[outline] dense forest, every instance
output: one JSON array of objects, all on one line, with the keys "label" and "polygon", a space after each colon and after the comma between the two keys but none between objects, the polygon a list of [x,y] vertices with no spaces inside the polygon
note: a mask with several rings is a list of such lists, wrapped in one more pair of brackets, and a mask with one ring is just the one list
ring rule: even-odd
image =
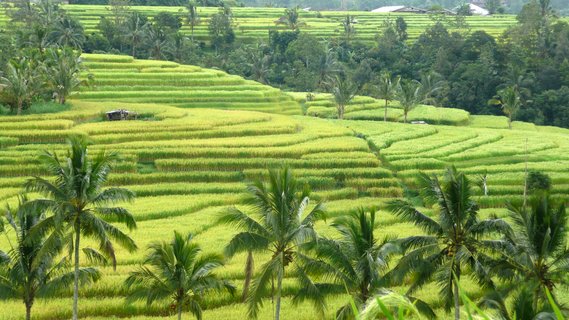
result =
[{"label": "dense forest", "polygon": [[[301,10],[296,8],[283,10],[282,22],[289,28],[269,31],[268,41],[253,44],[241,42],[235,30],[236,24],[230,5],[221,6],[217,14],[202,22],[199,16],[198,3],[191,2],[178,15],[161,11],[152,17],[130,10],[129,2],[115,1],[109,8],[112,14],[99,20],[97,33],[85,34],[82,25],[53,2],[43,1],[38,6],[28,7],[25,1],[19,1],[8,11],[11,21],[0,35],[2,39],[0,60],[2,71],[13,56],[32,55],[34,50],[41,52],[51,44],[71,46],[89,53],[119,53],[131,55],[137,58],[151,58],[217,68],[286,90],[306,92],[330,92],[335,81],[340,78],[354,84],[354,89],[359,94],[381,97],[377,89],[383,75],[388,74],[408,82],[420,82],[429,93],[428,103],[438,106],[460,108],[475,114],[501,114],[499,91],[507,87],[516,89],[521,107],[513,119],[548,125],[569,127],[569,24],[557,19],[556,12],[547,1],[534,0],[525,5],[517,17],[519,23],[509,29],[500,38],[495,38],[482,31],[472,32],[462,16],[431,15],[434,22],[415,42],[408,41],[407,24],[404,18],[386,19],[377,35],[375,44],[361,43],[352,38],[358,31],[357,16],[345,16],[341,36],[324,39],[315,37],[303,31],[304,23]],[[207,22],[210,41],[198,41],[181,33],[180,28],[185,24],[191,27]],[[446,28],[450,25],[454,26],[452,32]],[[27,24],[31,28],[20,28]]]}]

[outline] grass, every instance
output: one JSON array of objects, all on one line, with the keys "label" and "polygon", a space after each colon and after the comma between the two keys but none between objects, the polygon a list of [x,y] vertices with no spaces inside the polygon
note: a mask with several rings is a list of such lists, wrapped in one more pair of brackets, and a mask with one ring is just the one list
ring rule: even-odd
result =
[{"label": "grass", "polygon": [[[428,121],[428,126],[397,123],[401,111],[396,103],[390,103],[391,122],[383,123],[383,101],[367,97],[356,97],[346,116],[349,120],[332,120],[335,110],[329,96],[317,94],[308,106],[308,116],[301,116],[299,106],[306,93],[288,94],[217,71],[154,61],[138,61],[129,57],[106,55],[86,55],[92,72],[104,75],[94,87],[86,88],[73,97],[66,109],[51,113],[0,117],[0,203],[14,204],[23,183],[30,175],[43,175],[45,171],[37,162],[37,155],[45,149],[62,156],[66,153],[65,138],[73,134],[89,136],[92,154],[104,150],[120,152],[121,158],[110,177],[109,186],[125,186],[137,194],[136,202],[127,205],[139,221],[139,229],[130,234],[141,248],[153,241],[170,237],[173,230],[196,233],[196,239],[206,251],[219,253],[235,232],[231,227],[214,225],[215,218],[230,206],[244,207],[243,201],[247,184],[253,180],[267,177],[267,168],[289,164],[302,183],[310,185],[314,191],[311,205],[324,200],[330,216],[327,222],[318,222],[316,228],[322,235],[335,236],[329,220],[360,208],[379,208],[378,233],[403,237],[416,234],[421,230],[382,210],[389,200],[403,196],[405,187],[414,187],[419,172],[440,173],[445,166],[454,164],[474,181],[480,173],[488,172],[489,196],[483,196],[481,190],[474,189],[476,199],[484,209],[483,216],[505,215],[504,203],[521,201],[525,166],[545,172],[552,177],[554,198],[567,201],[569,189],[569,130],[515,122],[513,130],[509,130],[504,117],[470,116],[463,111],[422,106],[414,110],[410,118]],[[115,318],[152,319],[168,317],[167,303],[150,306],[140,303],[125,305],[122,282],[130,271],[143,259],[145,249],[131,254],[117,248],[118,265],[116,273],[109,267],[102,267],[104,276],[101,282],[82,289],[81,315],[88,319],[111,319]],[[224,295],[205,297],[205,318],[239,319],[245,317],[246,307],[233,298]],[[59,296],[38,301],[36,318],[41,320],[69,318],[70,290]],[[297,285],[290,278],[285,280],[284,318],[320,319],[309,304],[291,305],[290,298]],[[238,255],[219,271],[220,275],[235,282],[240,290],[243,282],[244,255]],[[103,122],[105,111],[123,108],[145,115],[140,121]],[[0,314],[0,319],[21,319],[24,310],[20,301],[2,300],[0,308],[12,312]],[[417,292],[420,297],[434,304],[440,317],[448,317],[440,307],[434,284]],[[463,286],[471,298],[481,295],[475,284],[465,279]],[[331,317],[336,307],[344,303],[345,296],[331,298],[327,316]],[[215,87],[189,85],[192,72],[196,77],[190,81],[215,81]],[[259,318],[270,318],[271,302],[267,300]],[[242,99],[267,99],[274,101],[244,103]],[[173,74],[187,74],[188,79],[177,81]],[[0,247],[5,248],[7,239],[0,237]],[[159,104],[162,98],[174,101],[170,104]],[[124,78],[112,78],[111,73],[124,74]],[[266,254],[255,257],[259,266]],[[314,117],[314,109],[327,112]],[[569,298],[565,291],[560,291],[561,297]],[[404,293],[405,287],[394,289]]]}]

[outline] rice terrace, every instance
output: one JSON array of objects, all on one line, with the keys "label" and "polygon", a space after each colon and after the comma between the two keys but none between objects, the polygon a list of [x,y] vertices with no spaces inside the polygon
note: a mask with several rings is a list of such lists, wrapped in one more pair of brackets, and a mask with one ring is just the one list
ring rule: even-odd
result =
[{"label": "rice terrace", "polygon": [[566,319],[569,315],[569,217],[565,206],[569,201],[569,20],[565,2],[552,0],[421,1],[221,0],[78,0],[63,4],[53,0],[13,0],[0,3],[0,319],[363,319]]}]

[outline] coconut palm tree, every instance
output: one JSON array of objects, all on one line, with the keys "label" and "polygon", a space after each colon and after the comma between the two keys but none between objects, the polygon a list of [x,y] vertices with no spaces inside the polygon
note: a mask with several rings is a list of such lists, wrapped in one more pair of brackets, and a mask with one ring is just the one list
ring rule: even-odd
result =
[{"label": "coconut palm tree", "polygon": [[[399,252],[399,248],[386,237],[380,240],[376,236],[374,231],[377,226],[375,208],[368,213],[362,208],[356,212],[336,219],[332,224],[339,234],[339,239],[321,238],[310,249],[311,255],[302,255],[303,268],[308,275],[325,281],[316,285],[323,294],[329,294],[350,293],[351,301],[342,306],[336,313],[336,319],[350,319],[354,318],[352,302],[360,309],[375,295],[379,293],[389,282],[384,276],[388,269],[388,264],[392,255]],[[311,287],[302,287],[298,293],[296,299],[302,301],[305,296],[310,296]],[[426,304],[418,302],[422,307]]]},{"label": "coconut palm tree", "polygon": [[388,103],[397,98],[397,88],[399,87],[400,77],[393,78],[390,72],[385,72],[380,75],[379,79],[379,83],[377,87],[378,94],[379,98],[383,99],[385,100],[384,119],[385,123],[387,121]]},{"label": "coconut palm tree", "polygon": [[0,93],[10,106],[12,110],[15,109],[18,116],[20,115],[25,107],[30,105],[34,96],[37,94],[40,88],[40,83],[38,73],[42,66],[37,66],[32,59],[23,57],[18,60],[12,60],[7,64],[5,73],[0,78]]},{"label": "coconut palm tree", "polygon": [[423,102],[424,98],[422,94],[422,86],[420,82],[414,80],[401,81],[398,83],[396,96],[403,110],[404,116],[404,123],[407,123],[408,113],[417,107],[421,103]]},{"label": "coconut palm tree", "polygon": [[299,7],[297,6],[293,8],[289,8],[285,9],[285,14],[279,20],[279,24],[280,22],[281,21],[288,26],[291,30],[295,31],[299,30],[300,27],[305,26],[306,26],[306,23],[300,19]]},{"label": "coconut palm tree", "polygon": [[39,236],[49,234],[39,254],[54,250],[54,247],[62,238],[69,249],[69,255],[74,258],[74,275],[73,320],[78,319],[78,302],[80,271],[80,241],[82,236],[88,237],[99,243],[99,251],[92,248],[83,248],[83,252],[91,261],[106,261],[110,259],[116,268],[116,259],[113,240],[131,252],[137,248],[133,240],[118,228],[112,225],[111,221],[125,224],[129,231],[137,227],[133,216],[127,209],[115,206],[118,202],[129,201],[134,198],[134,194],[126,189],[115,187],[103,189],[117,155],[102,152],[93,158],[89,155],[86,140],[74,136],[70,141],[70,150],[64,159],[60,159],[57,154],[48,152],[40,156],[40,160],[54,177],[54,181],[38,177],[34,177],[26,182],[26,191],[41,193],[45,198],[33,200],[34,205],[50,210],[53,214],[40,222],[36,228]]},{"label": "coconut palm tree", "polygon": [[337,108],[338,119],[344,119],[345,108],[351,101],[356,95],[359,89],[356,83],[349,80],[342,76],[336,76],[331,84],[330,83],[333,98]]},{"label": "coconut palm tree", "polygon": [[[275,296],[275,320],[280,319],[282,286],[285,270],[291,265],[295,267],[294,274],[303,274],[302,269],[296,262],[301,246],[317,238],[316,232],[313,228],[314,222],[324,216],[323,206],[319,204],[309,210],[309,189],[301,187],[288,168],[276,171],[269,171],[269,181],[267,185],[258,181],[248,187],[250,197],[247,202],[251,211],[250,215],[237,208],[233,208],[224,213],[219,219],[220,223],[230,224],[237,227],[242,231],[235,235],[225,249],[225,253],[229,258],[240,252],[267,252],[271,254],[271,259],[261,266],[261,270],[253,281],[248,297],[249,311],[249,317],[256,318],[267,289],[276,277],[276,283],[273,292]],[[298,277],[303,285],[309,285],[301,280],[306,279]],[[319,305],[323,306],[323,300],[318,300]]]},{"label": "coconut palm tree", "polygon": [[79,53],[74,52],[71,48],[66,47],[62,49],[49,49],[47,53],[47,77],[49,85],[57,97],[60,104],[64,104],[68,95],[79,86],[86,83],[80,77],[81,73],[84,69]]},{"label": "coconut palm tree", "polygon": [[353,15],[347,14],[345,18],[343,19],[342,23],[344,31],[344,37],[345,35],[347,41],[349,42],[356,33],[355,23],[357,25],[357,21]]},{"label": "coconut palm tree", "polygon": [[197,5],[194,0],[190,0],[186,6],[187,11],[186,20],[187,24],[190,26],[191,34],[191,38],[192,44],[194,41],[194,30],[196,26],[200,24],[200,18],[197,9]]},{"label": "coconut palm tree", "polygon": [[512,86],[501,90],[498,93],[498,97],[490,100],[488,103],[492,105],[499,105],[508,118],[508,123],[509,129],[512,129],[512,121],[522,104],[521,98],[518,90],[516,86]]},{"label": "coconut palm tree", "polygon": [[143,264],[138,270],[131,272],[125,282],[126,286],[133,289],[129,296],[127,301],[140,300],[146,300],[148,305],[152,304],[155,300],[172,298],[172,306],[176,308],[178,319],[181,319],[185,305],[190,311],[197,319],[202,320],[202,309],[200,305],[201,299],[205,293],[212,291],[219,291],[226,290],[233,294],[235,290],[234,286],[226,281],[218,279],[213,271],[223,265],[223,257],[215,254],[203,254],[199,245],[194,242],[191,233],[185,236],[175,230],[172,241],[153,242],[148,247],[150,251]]},{"label": "coconut palm tree", "polygon": [[[68,272],[68,262],[65,258],[59,261],[54,261],[59,251],[57,250],[40,254],[40,250],[44,244],[44,238],[34,238],[33,229],[44,217],[44,212],[38,207],[29,205],[26,197],[22,196],[18,207],[14,209],[9,206],[6,207],[4,219],[0,219],[0,232],[5,234],[11,249],[7,252],[0,251],[0,298],[14,298],[23,299],[26,311],[26,320],[30,320],[32,308],[37,297],[45,296],[70,286],[74,277],[73,272]],[[84,284],[96,281],[100,278],[99,272],[92,268],[79,268],[79,281]],[[7,235],[11,230],[14,235]],[[10,238],[16,240],[14,244]]]},{"label": "coconut palm tree", "polygon": [[79,22],[72,18],[66,16],[58,20],[50,35],[51,42],[59,46],[64,47],[68,46],[77,49],[81,49],[85,40],[84,31],[82,26]]},{"label": "coconut palm tree", "polygon": [[125,31],[124,37],[130,44],[132,50],[131,53],[134,58],[136,55],[136,50],[138,46],[142,41],[145,35],[147,24],[147,17],[137,12],[132,12],[128,17],[124,25]]},{"label": "coconut palm tree", "polygon": [[491,235],[508,234],[511,230],[508,224],[500,219],[478,220],[478,205],[471,198],[471,189],[470,182],[464,174],[457,172],[455,168],[448,168],[441,181],[437,176],[421,175],[423,185],[422,194],[425,204],[436,204],[438,209],[438,219],[434,219],[421,212],[410,203],[404,200],[395,200],[389,203],[388,209],[406,221],[411,222],[425,231],[427,235],[419,235],[401,239],[398,242],[406,252],[390,275],[396,283],[402,283],[406,276],[412,275],[408,295],[434,280],[440,288],[440,293],[445,309],[450,310],[454,302],[455,319],[460,320],[460,306],[459,285],[456,279],[460,280],[463,273],[467,272],[483,287],[494,288],[487,267],[492,260],[490,253],[495,253],[507,246],[506,239],[493,240]]},{"label": "coconut palm tree", "polygon": [[556,287],[569,285],[569,280],[566,276],[569,272],[569,248],[567,247],[568,231],[566,227],[568,220],[568,214],[563,203],[557,204],[553,202],[547,194],[540,194],[529,200],[529,206],[510,206],[509,210],[513,224],[514,231],[510,236],[511,245],[504,255],[505,259],[494,268],[499,276],[507,280],[515,287],[521,282],[525,284],[532,294],[533,310],[541,310],[543,306],[548,304],[546,289],[556,298]]}]

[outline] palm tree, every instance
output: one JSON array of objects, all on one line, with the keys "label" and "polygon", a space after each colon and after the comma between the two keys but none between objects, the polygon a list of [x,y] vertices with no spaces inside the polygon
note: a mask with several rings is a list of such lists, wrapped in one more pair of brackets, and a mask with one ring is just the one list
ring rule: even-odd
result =
[{"label": "palm tree", "polygon": [[9,103],[12,109],[16,109],[17,115],[21,114],[25,106],[31,104],[33,98],[40,88],[37,73],[40,66],[35,66],[31,60],[27,58],[22,58],[18,60],[11,60],[6,67],[6,71],[3,76],[0,77],[0,92]]},{"label": "palm tree", "polygon": [[187,12],[186,21],[189,26],[190,26],[191,34],[191,41],[194,42],[194,27],[200,24],[200,18],[197,9],[197,5],[194,0],[190,0],[186,6]]},{"label": "palm tree", "polygon": [[153,25],[148,25],[145,29],[145,36],[144,34],[145,42],[148,47],[149,56],[151,59],[160,60],[164,59],[166,52],[170,51],[170,45],[169,40],[166,34],[163,29]]},{"label": "palm tree", "polygon": [[282,23],[286,24],[291,30],[296,31],[302,26],[306,26],[306,23],[300,19],[299,8],[298,6],[297,6],[293,8],[289,8],[285,9],[285,14],[279,20],[279,22],[282,21]]},{"label": "palm tree", "polygon": [[428,204],[436,204],[438,208],[438,221],[421,212],[410,203],[404,200],[395,200],[389,203],[388,207],[393,213],[423,229],[428,234],[408,237],[398,241],[405,253],[391,274],[396,283],[401,283],[407,275],[413,274],[408,294],[410,294],[433,280],[439,285],[445,308],[449,311],[454,303],[455,319],[460,320],[459,285],[455,278],[459,281],[464,271],[469,271],[472,277],[483,287],[494,288],[487,267],[492,260],[488,253],[498,252],[507,245],[506,240],[493,240],[491,236],[495,234],[507,234],[511,231],[508,224],[500,219],[478,220],[478,205],[472,200],[470,182],[464,174],[457,172],[455,168],[448,168],[442,180],[435,176],[421,175],[424,185],[422,192],[424,201]]},{"label": "palm tree", "polygon": [[[248,187],[250,197],[248,201],[252,214],[248,214],[236,208],[230,209],[219,218],[219,222],[236,226],[242,231],[234,236],[225,249],[226,256],[231,257],[240,252],[271,252],[271,259],[261,266],[261,270],[253,282],[248,298],[250,317],[256,318],[266,290],[276,277],[275,300],[275,319],[280,320],[282,285],[285,269],[294,263],[295,271],[303,285],[308,285],[300,276],[303,272],[300,266],[295,263],[301,246],[317,238],[317,234],[313,228],[314,222],[324,216],[323,206],[319,204],[309,211],[309,199],[310,191],[306,186],[303,190],[288,168],[277,171],[269,170],[269,181],[268,186],[258,181]],[[319,304],[323,306],[323,301],[319,300]]]},{"label": "palm tree", "polygon": [[568,215],[564,204],[555,204],[547,194],[540,194],[531,199],[528,206],[510,206],[509,210],[513,224],[514,231],[510,236],[511,246],[505,252],[505,259],[495,267],[499,276],[507,280],[515,287],[520,283],[525,283],[532,294],[533,310],[539,310],[548,304],[546,292],[547,289],[555,299],[555,287],[562,285],[569,285],[569,280],[566,275],[569,271],[569,248],[567,248],[568,232],[566,227],[568,220]]},{"label": "palm tree", "polygon": [[150,251],[143,264],[150,266],[140,266],[138,270],[131,272],[125,283],[127,287],[134,288],[127,299],[130,301],[146,299],[148,305],[159,299],[171,298],[180,320],[186,304],[189,310],[198,320],[202,320],[202,310],[200,303],[204,294],[210,291],[219,291],[226,290],[233,294],[235,290],[234,286],[227,282],[217,278],[213,271],[223,265],[223,257],[215,254],[203,254],[199,245],[194,242],[191,234],[185,236],[174,230],[174,237],[171,242],[164,241],[151,243],[148,247]]},{"label": "palm tree", "polygon": [[512,122],[513,118],[518,111],[522,104],[521,98],[518,90],[516,86],[512,86],[501,90],[498,93],[498,97],[490,100],[488,103],[492,105],[500,105],[503,111],[508,117],[508,121],[509,129],[512,129]]},{"label": "palm tree", "polygon": [[[399,252],[399,248],[386,237],[381,241],[375,237],[374,230],[376,226],[376,212],[373,208],[368,214],[363,208],[352,214],[338,218],[331,224],[339,233],[340,239],[320,238],[311,249],[312,256],[302,256],[303,264],[306,273],[325,281],[331,280],[331,283],[321,283],[316,286],[325,294],[350,293],[351,299],[358,308],[362,307],[389,282],[383,277],[387,271],[389,262],[392,255]],[[336,319],[350,319],[354,317],[352,305],[349,301],[336,312]],[[301,301],[303,297],[310,295],[309,288],[301,288],[297,296]],[[420,306],[426,306],[423,302]]]},{"label": "palm tree", "polygon": [[342,23],[344,31],[344,34],[348,42],[349,42],[356,33],[356,30],[355,25],[357,22],[354,16],[348,15],[343,19]]},{"label": "palm tree", "polygon": [[328,47],[328,44],[326,44],[326,54],[321,56],[316,67],[318,71],[318,86],[323,89],[327,84],[334,80],[334,75],[338,74],[341,70],[341,67],[339,63],[336,58],[336,54],[333,49]]},{"label": "palm tree", "polygon": [[404,115],[404,123],[407,123],[408,113],[417,107],[424,100],[422,94],[422,85],[418,81],[412,80],[410,81],[401,81],[398,83],[396,96],[400,104],[403,109]]},{"label": "palm tree", "polygon": [[379,98],[384,99],[385,101],[384,121],[387,122],[387,117],[388,107],[389,101],[394,100],[397,96],[397,89],[399,86],[400,78],[396,76],[395,80],[389,72],[385,72],[381,74],[379,79],[379,83],[377,87]]},{"label": "palm tree", "polygon": [[[44,239],[34,237],[33,232],[34,228],[44,217],[43,211],[39,208],[29,204],[23,195],[20,199],[20,206],[14,210],[10,206],[6,206],[5,219],[14,234],[15,242],[13,246],[3,219],[0,219],[0,231],[6,235],[10,248],[9,252],[0,252],[0,275],[0,298],[22,298],[26,309],[26,320],[31,319],[31,311],[36,298],[50,294],[69,287],[73,280],[75,274],[66,272],[69,268],[66,258],[56,263],[54,260],[60,250],[56,250],[40,254],[40,250],[44,244]],[[79,281],[84,284],[97,281],[100,277],[100,273],[95,268],[79,268]]]},{"label": "palm tree", "polygon": [[124,36],[130,43],[132,51],[131,53],[134,58],[136,54],[136,49],[140,43],[143,39],[145,34],[145,30],[147,23],[147,18],[139,13],[137,12],[132,12],[125,22],[125,32]]},{"label": "palm tree", "polygon": [[271,56],[265,53],[265,44],[257,44],[257,46],[255,47],[248,48],[247,52],[249,57],[249,61],[248,66],[250,69],[252,79],[259,82],[264,84],[268,84],[268,78],[270,71],[270,66]]},{"label": "palm tree", "polygon": [[353,82],[341,76],[336,76],[332,84],[331,83],[332,91],[332,95],[337,108],[338,119],[343,119],[346,107],[356,95],[359,89],[357,85]]},{"label": "palm tree", "polygon": [[68,95],[76,88],[85,83],[80,78],[81,73],[84,69],[79,53],[74,52],[71,48],[67,47],[61,49],[50,49],[47,53],[47,66],[48,82],[53,91],[56,95],[60,104],[64,104]]},{"label": "palm tree", "polygon": [[443,88],[444,82],[440,80],[441,76],[435,72],[431,72],[429,73],[425,73],[421,75],[421,95],[423,99],[422,103],[428,104],[437,105],[437,99],[433,96],[435,93]]},{"label": "palm tree", "polygon": [[26,190],[32,192],[38,192],[47,198],[31,201],[36,205],[51,210],[54,214],[41,221],[37,227],[39,236],[51,233],[39,253],[53,251],[53,246],[63,238],[70,250],[70,254],[74,259],[74,275],[73,320],[78,319],[78,300],[80,271],[79,267],[80,261],[79,253],[81,236],[87,236],[98,242],[100,251],[90,248],[83,248],[83,252],[91,261],[105,261],[108,257],[116,268],[116,258],[113,240],[131,252],[137,249],[133,240],[119,229],[109,222],[112,221],[125,224],[130,231],[137,227],[134,218],[126,208],[113,206],[119,202],[132,200],[135,196],[132,192],[126,189],[115,187],[103,189],[117,155],[103,152],[93,158],[89,156],[86,140],[74,136],[70,141],[71,150],[64,159],[60,159],[57,154],[48,152],[40,156],[40,160],[55,178],[54,182],[43,178],[37,177],[31,179],[26,182]]},{"label": "palm tree", "polygon": [[64,17],[58,21],[50,35],[52,42],[62,47],[70,46],[76,49],[81,49],[85,40],[84,32],[83,28],[79,22],[71,18],[67,17]]}]

